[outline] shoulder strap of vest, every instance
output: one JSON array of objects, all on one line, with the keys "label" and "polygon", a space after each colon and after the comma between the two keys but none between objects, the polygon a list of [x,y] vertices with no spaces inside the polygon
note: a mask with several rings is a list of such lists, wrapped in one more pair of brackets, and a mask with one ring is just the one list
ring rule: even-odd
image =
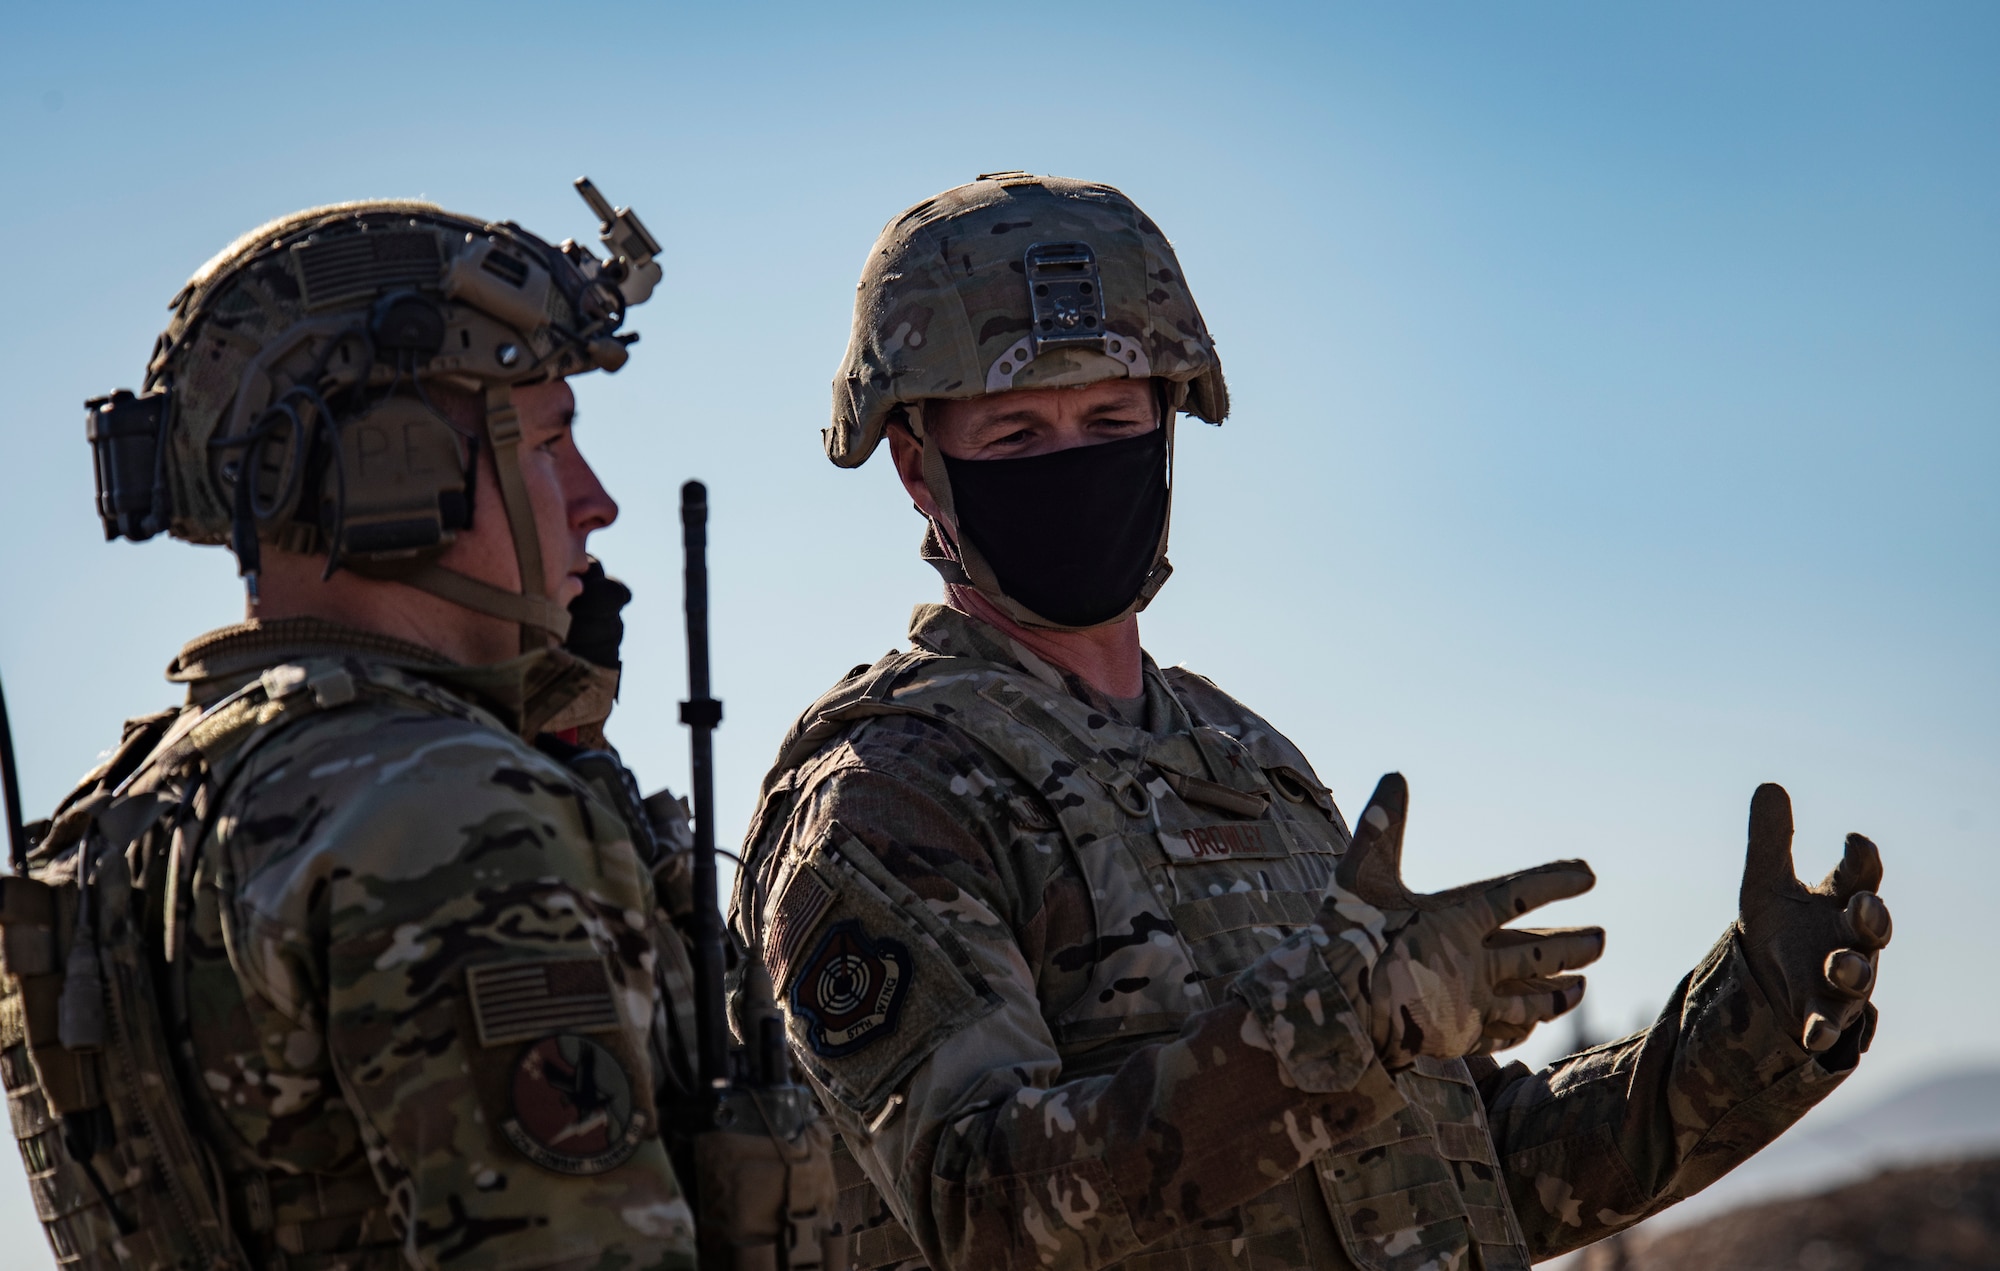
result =
[{"label": "shoulder strap of vest", "polygon": [[1291,799],[1306,798],[1320,807],[1321,811],[1346,828],[1328,787],[1321,781],[1303,751],[1297,745],[1207,677],[1181,666],[1162,669],[1164,682],[1198,728],[1223,735],[1242,747],[1256,764],[1273,774],[1274,783]]},{"label": "shoulder strap of vest", "polygon": [[1053,764],[1065,762],[1085,772],[1115,797],[1135,785],[1133,764],[1114,764],[1088,737],[1082,720],[1088,708],[1067,698],[1024,670],[993,662],[918,649],[892,653],[867,668],[858,669],[804,712],[788,734],[766,784],[747,840],[754,848],[787,807],[798,769],[827,741],[857,720],[890,715],[920,716],[948,728],[983,748],[1029,785],[1039,787]]},{"label": "shoulder strap of vest", "polygon": [[[276,671],[298,671],[296,678],[268,673],[203,710],[173,709],[127,722],[123,738],[111,757],[87,774],[61,802],[46,829],[36,836],[34,850],[37,861],[49,861],[77,842],[94,822],[100,822],[107,838],[124,846],[149,829],[153,820],[125,807],[158,805],[158,799],[126,798],[150,793],[199,765],[211,775],[241,755],[261,724],[265,737],[305,713],[287,706],[298,689],[312,687],[314,679],[299,667],[280,667]],[[327,693],[325,684],[302,700],[323,706],[343,703],[355,697],[349,677],[345,695]]]},{"label": "shoulder strap of vest", "polygon": [[33,861],[41,862],[75,841],[84,826],[111,801],[111,793],[155,751],[184,711],[178,707],[128,721],[120,742],[109,757],[85,775],[57,805],[50,818],[28,826]]},{"label": "shoulder strap of vest", "polygon": [[797,770],[823,743],[854,721],[880,715],[922,713],[895,702],[894,684],[907,670],[939,655],[919,649],[905,652],[892,650],[872,665],[858,666],[796,719],[780,745],[779,752],[760,789],[758,804],[745,837],[746,853],[758,844],[780,810],[788,805]]},{"label": "shoulder strap of vest", "polygon": [[176,707],[126,721],[120,741],[108,758],[84,776],[72,792],[59,803],[55,814],[58,818],[71,804],[101,785],[106,789],[116,788],[149,756],[185,712],[185,707]]},{"label": "shoulder strap of vest", "polygon": [[197,760],[213,780],[224,783],[256,748],[297,722],[371,697],[389,697],[430,712],[448,709],[447,703],[459,702],[466,712],[485,719],[485,712],[464,703],[449,691],[413,679],[395,668],[365,658],[321,655],[275,666],[198,714],[184,715],[122,783],[121,789],[132,788],[152,774],[184,768]]},{"label": "shoulder strap of vest", "polygon": [[862,718],[891,714],[928,713],[914,703],[897,701],[897,682],[909,671],[926,662],[945,660],[939,655],[921,649],[908,651],[892,651],[874,664],[856,669],[804,711],[794,724],[781,745],[774,772],[789,771],[808,757],[824,742],[847,725]]}]

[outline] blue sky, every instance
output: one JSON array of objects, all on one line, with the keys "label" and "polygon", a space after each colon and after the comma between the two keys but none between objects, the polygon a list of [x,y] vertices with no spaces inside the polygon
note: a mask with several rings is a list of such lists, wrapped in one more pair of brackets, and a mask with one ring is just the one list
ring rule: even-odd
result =
[{"label": "blue sky", "polygon": [[[1659,1003],[1733,916],[1746,807],[1758,780],[1785,781],[1797,802],[1802,872],[1823,873],[1850,828],[1882,843],[1899,934],[1881,973],[1882,1035],[1842,1101],[2000,1052],[2000,1014],[1968,1008],[1961,986],[1992,964],[2000,829],[2000,121],[2000,11],[1982,5],[1541,5],[1060,7],[670,6],[378,5],[12,6],[0,19],[0,219],[10,248],[0,361],[14,405],[0,422],[0,654],[31,806],[45,809],[116,735],[117,721],[172,700],[159,672],[183,640],[236,617],[241,598],[227,554],[173,543],[103,544],[94,517],[80,401],[138,379],[171,294],[213,250],[264,218],[335,198],[420,195],[560,238],[593,228],[568,181],[586,172],[665,242],[666,283],[631,324],[645,336],[627,370],[580,385],[582,440],[625,510],[600,552],[633,586],[626,692],[612,731],[648,787],[685,784],[675,488],[694,475],[712,486],[723,839],[734,838],[787,720],[848,667],[889,649],[936,580],[914,557],[919,525],[885,464],[837,472],[817,445],[862,258],[879,226],[903,206],[982,171],[1019,167],[1117,183],[1167,228],[1220,344],[1237,406],[1224,428],[1183,427],[1173,556],[1179,572],[1142,623],[1152,652],[1210,674],[1294,736],[1351,811],[1385,769],[1410,776],[1412,877],[1437,886],[1569,854],[1591,859],[1601,887],[1556,913],[1612,932],[1589,1002],[1600,1027],[1623,1029]],[[24,1221],[10,1186],[0,1222]]]}]

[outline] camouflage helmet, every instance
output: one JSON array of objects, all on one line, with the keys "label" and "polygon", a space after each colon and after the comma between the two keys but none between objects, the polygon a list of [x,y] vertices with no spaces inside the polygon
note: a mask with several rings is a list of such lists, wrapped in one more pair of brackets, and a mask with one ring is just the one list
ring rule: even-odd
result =
[{"label": "camouflage helmet", "polygon": [[1079,386],[1115,377],[1156,378],[1184,387],[1184,409],[1214,424],[1226,417],[1229,398],[1216,350],[1167,238],[1123,193],[1108,185],[1016,172],[988,174],[912,206],[886,226],[869,255],[858,288],[850,345],[833,387],[832,425],[823,435],[827,454],[839,467],[858,467],[872,454],[896,410],[930,399],[968,398],[1013,389]]},{"label": "camouflage helmet", "polygon": [[[625,364],[636,335],[619,331],[630,306],[646,300],[660,276],[656,244],[628,209],[613,209],[586,179],[577,187],[598,214],[609,261],[570,241],[554,246],[509,222],[488,222],[415,201],[365,201],[312,208],[274,220],[242,236],[203,266],[169,303],[174,315],[156,345],[140,395],[123,390],[87,403],[105,537],[142,541],[162,531],[190,542],[231,544],[255,601],[261,546],[328,554],[328,565],[407,582],[468,608],[522,624],[524,650],[561,637],[569,617],[544,591],[539,540],[518,461],[519,425],[510,400],[512,387]],[[517,595],[436,565],[435,558],[470,522],[480,445],[490,448],[523,582]],[[476,428],[452,421],[432,400],[446,390],[484,405]]]},{"label": "camouflage helmet", "polygon": [[[907,424],[922,446],[924,478],[945,525],[933,520],[922,553],[950,584],[972,587],[1016,621],[1035,628],[1080,629],[1038,611],[1009,593],[977,546],[951,529],[956,504],[944,456],[924,423],[925,402],[1028,389],[1079,387],[1114,378],[1147,379],[1159,390],[1170,489],[1175,416],[1184,410],[1217,425],[1228,415],[1228,393],[1216,349],[1165,235],[1129,198],[1111,186],[1016,171],[988,174],[911,207],[885,227],[863,268],[848,353],[833,387],[833,418],[823,443],[834,464],[854,468],[867,460],[893,420]],[[1170,516],[1164,515],[1144,581],[1113,622],[1145,608],[1173,571],[1166,557]]]}]

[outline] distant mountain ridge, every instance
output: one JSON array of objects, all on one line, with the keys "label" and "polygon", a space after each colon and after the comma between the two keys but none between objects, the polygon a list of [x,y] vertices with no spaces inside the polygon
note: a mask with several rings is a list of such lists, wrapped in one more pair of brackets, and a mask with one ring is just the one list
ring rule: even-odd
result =
[{"label": "distant mountain ridge", "polygon": [[2000,1066],[1948,1072],[1929,1078],[1844,1116],[1821,1124],[1810,1118],[1707,1190],[1653,1219],[1648,1228],[1674,1227],[1730,1209],[1775,1198],[1825,1190],[1863,1179],[1884,1169],[2000,1153]]},{"label": "distant mountain ridge", "polygon": [[2000,1266],[2000,1157],[1946,1162],[1885,1171],[1834,1190],[1737,1209],[1702,1222],[1595,1247],[1582,1255],[1577,1271],[1874,1271],[1989,1271]]},{"label": "distant mountain ridge", "polygon": [[[1813,1115],[1710,1188],[1614,1239],[1540,1265],[1549,1271],[1729,1271],[1737,1265],[1717,1253],[1747,1231],[1785,1226],[1816,1210],[1802,1198],[1853,1187],[1884,1172],[2000,1156],[2000,1065],[1941,1072],[1821,1124]],[[1875,1271],[1875,1263],[1845,1245],[1833,1253],[1801,1245],[1798,1262],[1771,1262],[1773,1268],[1796,1265],[1804,1271]],[[1765,1254],[1747,1240],[1738,1242],[1754,1257]],[[1713,1240],[1703,1235],[1697,1224],[1717,1228]],[[1937,1267],[1987,1264],[1940,1262]],[[1980,1174],[2000,1177],[2000,1167]]]}]

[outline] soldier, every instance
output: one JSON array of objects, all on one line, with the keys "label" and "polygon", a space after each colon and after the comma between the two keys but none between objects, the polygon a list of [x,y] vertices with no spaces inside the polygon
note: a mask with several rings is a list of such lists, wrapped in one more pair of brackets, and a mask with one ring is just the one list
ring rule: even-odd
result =
[{"label": "soldier", "polygon": [[90,425],[107,536],[231,544],[249,588],[248,619],[191,641],[169,669],[187,704],[129,723],[115,754],[27,836],[34,850],[4,883],[6,994],[0,1001],[0,1065],[41,1217],[59,1265],[80,1268],[685,1268],[694,1265],[693,1217],[660,1133],[663,1110],[687,1083],[688,957],[662,913],[653,875],[673,861],[599,730],[616,686],[621,589],[585,556],[587,538],[618,514],[572,437],[572,375],[626,362],[625,316],[660,276],[642,227],[600,202],[611,258],[418,202],[362,202],[310,209],[253,229],[202,268],[175,299],[141,392],[93,401]]},{"label": "soldier", "polygon": [[1683,982],[1651,1029],[1535,1072],[1488,1057],[1578,1001],[1601,931],[1523,931],[1500,924],[1593,882],[1582,862],[1564,862],[1431,896],[1411,895],[1399,878],[1406,794],[1399,776],[1382,780],[1354,835],[1300,750],[1209,680],[1145,656],[1135,617],[1163,583],[1176,416],[1222,421],[1229,401],[1214,347],[1165,237],[1122,193],[1105,186],[1009,171],[947,191],[892,220],[866,262],[825,448],[838,466],[861,465],[886,434],[904,487],[929,524],[922,553],[945,576],[947,604],[917,607],[907,649],[857,669],[801,716],[766,781],[732,912],[778,987],[792,1044],[862,1172],[842,1193],[861,1267],[919,1258],[943,1271],[1008,1267],[1519,1268],[1623,1228],[1701,1188],[1779,1134],[1851,1072],[1873,1029],[1874,954],[1890,933],[1873,844],[1851,835],[1842,866],[1815,890],[1793,878],[1787,797],[1774,785],[1756,792],[1739,919]]}]

